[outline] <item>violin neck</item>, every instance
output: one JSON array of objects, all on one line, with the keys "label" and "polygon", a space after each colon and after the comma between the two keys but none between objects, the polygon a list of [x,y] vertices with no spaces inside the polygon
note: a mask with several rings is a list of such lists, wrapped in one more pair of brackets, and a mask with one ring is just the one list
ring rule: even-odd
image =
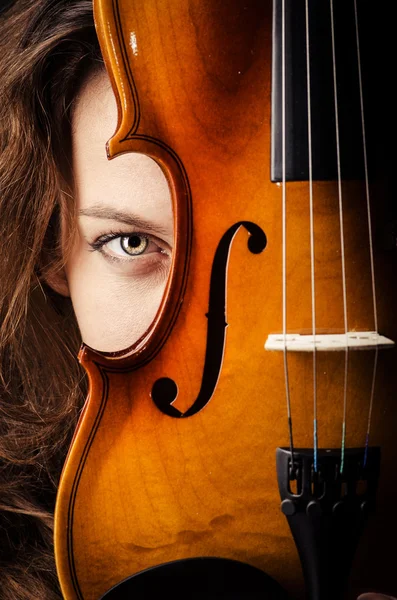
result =
[{"label": "violin neck", "polygon": [[[287,181],[338,180],[338,142],[343,149],[340,155],[340,171],[343,179],[364,179],[363,142],[361,101],[365,79],[360,62],[360,48],[357,43],[357,26],[354,3],[337,0],[333,2],[308,2],[304,0],[275,0],[273,7],[272,78],[272,136],[271,177],[273,182]],[[361,53],[368,44],[368,25],[364,7],[360,4],[360,37]],[[285,146],[285,161],[283,173],[283,142]],[[285,122],[285,132],[283,141],[283,118]],[[337,130],[340,137],[337,141]]]}]

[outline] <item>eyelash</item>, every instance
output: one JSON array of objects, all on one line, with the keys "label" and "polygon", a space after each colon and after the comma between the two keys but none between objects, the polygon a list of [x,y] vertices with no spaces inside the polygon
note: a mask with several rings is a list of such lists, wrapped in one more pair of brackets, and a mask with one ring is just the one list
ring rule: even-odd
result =
[{"label": "eyelash", "polygon": [[[121,239],[135,236],[147,239],[149,243],[151,242],[157,246],[162,254],[167,254],[166,250],[161,247],[158,239],[151,236],[150,235],[135,231],[131,232],[120,231],[116,232],[110,232],[97,238],[94,242],[89,242],[92,251],[98,251],[105,255],[103,248],[112,241],[120,238],[120,246],[122,250]],[[116,261],[130,260],[144,256],[146,252],[144,251],[142,254],[130,255],[125,251],[125,258],[115,256],[106,254],[106,258]]]}]

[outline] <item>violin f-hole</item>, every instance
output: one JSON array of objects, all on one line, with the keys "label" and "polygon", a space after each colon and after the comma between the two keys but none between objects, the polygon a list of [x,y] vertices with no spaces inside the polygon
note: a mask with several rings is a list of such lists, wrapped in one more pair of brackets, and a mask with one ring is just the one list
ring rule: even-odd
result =
[{"label": "violin f-hole", "polygon": [[185,418],[195,415],[205,407],[211,399],[215,390],[219,377],[223,360],[227,324],[226,313],[226,279],[228,260],[233,239],[240,227],[245,227],[249,234],[247,245],[251,253],[260,254],[267,246],[267,237],[263,230],[257,225],[249,221],[240,221],[231,226],[222,237],[216,250],[211,272],[209,296],[209,308],[206,316],[208,320],[207,329],[207,338],[205,360],[201,387],[196,399],[189,409],[183,413],[172,405],[178,396],[178,386],[172,379],[166,377],[158,379],[154,384],[151,393],[153,401],[159,410],[166,415],[176,418]]}]

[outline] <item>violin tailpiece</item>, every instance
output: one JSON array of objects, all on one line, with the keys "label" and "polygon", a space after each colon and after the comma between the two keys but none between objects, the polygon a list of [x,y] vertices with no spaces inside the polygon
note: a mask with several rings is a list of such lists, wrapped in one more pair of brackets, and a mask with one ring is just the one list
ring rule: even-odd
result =
[{"label": "violin tailpiece", "polygon": [[365,448],[345,449],[343,473],[341,473],[341,449],[323,449],[317,451],[317,471],[314,470],[314,449],[293,449],[293,456],[288,448],[277,448],[276,459],[278,482],[281,499],[281,510],[286,515],[300,558],[309,600],[329,600],[340,596],[341,590],[345,589],[357,545],[368,517],[375,509],[375,502],[380,466],[380,447],[370,447],[365,460]]}]

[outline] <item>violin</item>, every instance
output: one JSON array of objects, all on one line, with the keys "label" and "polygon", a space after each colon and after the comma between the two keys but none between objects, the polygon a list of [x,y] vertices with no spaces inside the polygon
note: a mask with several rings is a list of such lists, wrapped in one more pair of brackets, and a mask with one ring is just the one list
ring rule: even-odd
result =
[{"label": "violin", "polygon": [[267,0],[94,0],[96,28],[118,106],[116,131],[106,146],[109,159],[127,152],[145,153],[161,167],[171,189],[176,250],[166,291],[153,324],[139,340],[121,352],[100,352],[83,344],[78,358],[89,376],[90,391],[62,473],[55,514],[55,549],[58,575],[65,600],[90,600],[151,596],[166,591],[176,597],[303,598],[329,600],[374,589],[396,594],[394,558],[386,546],[397,534],[397,520],[390,509],[390,492],[396,487],[396,300],[396,258],[390,191],[378,174],[380,133],[370,117],[374,102],[371,66],[364,66],[374,50],[368,43],[372,14],[364,1]]}]

